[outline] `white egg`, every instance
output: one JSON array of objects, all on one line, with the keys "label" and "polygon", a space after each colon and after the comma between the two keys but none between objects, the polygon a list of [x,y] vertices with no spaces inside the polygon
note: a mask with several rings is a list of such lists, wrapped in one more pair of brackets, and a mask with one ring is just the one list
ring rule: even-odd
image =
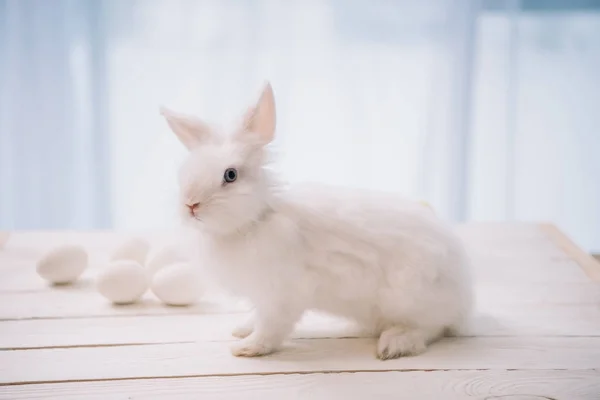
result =
[{"label": "white egg", "polygon": [[112,262],[102,270],[101,270],[96,278],[96,288],[100,294],[111,301],[116,304],[126,304],[135,302],[145,293],[149,286],[149,282],[144,269],[138,262],[130,260],[118,260]]},{"label": "white egg", "polygon": [[156,272],[152,281],[151,290],[161,301],[168,305],[177,306],[184,306],[194,304],[202,293],[202,290],[197,273],[188,263],[177,263],[165,267]]},{"label": "white egg", "polygon": [[145,239],[139,238],[132,238],[116,248],[111,255],[110,259],[111,261],[124,260],[130,260],[137,261],[140,265],[144,265],[147,255],[149,251],[150,247],[149,243]]},{"label": "white egg", "polygon": [[148,263],[146,265],[146,270],[150,278],[159,270],[168,265],[186,261],[185,258],[177,248],[173,246],[165,246],[150,256]]},{"label": "white egg", "polygon": [[54,284],[65,284],[74,282],[81,275],[88,265],[88,255],[84,247],[79,245],[63,245],[50,250],[38,261],[36,269],[38,274],[46,280]]}]

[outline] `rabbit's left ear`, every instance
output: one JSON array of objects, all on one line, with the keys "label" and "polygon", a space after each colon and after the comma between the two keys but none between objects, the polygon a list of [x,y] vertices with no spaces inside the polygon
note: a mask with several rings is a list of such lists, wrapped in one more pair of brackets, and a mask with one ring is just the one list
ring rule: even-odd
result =
[{"label": "rabbit's left ear", "polygon": [[169,126],[181,142],[190,150],[197,146],[207,139],[210,135],[210,128],[205,122],[193,116],[177,113],[165,107],[161,107],[160,110],[161,115],[165,118]]},{"label": "rabbit's left ear", "polygon": [[274,95],[271,85],[267,82],[256,105],[249,108],[244,117],[243,128],[244,132],[255,134],[261,142],[263,144],[267,144],[274,140],[276,124],[276,112]]}]

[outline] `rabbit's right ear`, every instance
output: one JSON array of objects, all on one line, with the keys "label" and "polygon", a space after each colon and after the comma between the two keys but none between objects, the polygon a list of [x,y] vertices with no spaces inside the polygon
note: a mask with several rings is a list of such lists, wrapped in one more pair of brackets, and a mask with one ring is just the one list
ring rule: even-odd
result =
[{"label": "rabbit's right ear", "polygon": [[190,150],[202,143],[210,136],[210,129],[208,125],[196,117],[177,113],[164,107],[160,107],[160,112],[165,118],[169,126],[184,146],[189,150]]},{"label": "rabbit's right ear", "polygon": [[276,112],[275,101],[273,91],[271,84],[267,82],[264,87],[257,104],[253,107],[249,108],[244,117],[243,130],[244,133],[249,132],[256,134],[262,143],[263,144],[267,144],[274,140],[276,124]]}]

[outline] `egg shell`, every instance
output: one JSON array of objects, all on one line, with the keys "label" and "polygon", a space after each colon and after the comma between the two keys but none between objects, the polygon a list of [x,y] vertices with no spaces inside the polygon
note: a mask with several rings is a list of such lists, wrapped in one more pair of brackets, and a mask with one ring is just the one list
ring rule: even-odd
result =
[{"label": "egg shell", "polygon": [[146,265],[146,270],[149,276],[152,277],[158,271],[168,265],[186,261],[185,257],[181,253],[176,247],[172,246],[165,246],[150,256],[149,260]]},{"label": "egg shell", "polygon": [[152,281],[151,290],[161,301],[168,305],[175,306],[183,306],[190,305],[196,302],[202,293],[202,289],[200,283],[198,275],[194,269],[186,262],[169,265],[156,272]]},{"label": "egg shell", "polygon": [[146,258],[150,248],[149,242],[142,238],[133,238],[118,246],[112,253],[110,259],[111,261],[124,260],[132,260],[137,262],[141,265],[145,265]]},{"label": "egg shell", "polygon": [[100,294],[111,301],[116,304],[128,304],[136,301],[148,290],[149,282],[145,270],[138,262],[130,260],[118,260],[112,262],[103,269],[100,272],[96,278],[96,288]]},{"label": "egg shell", "polygon": [[37,273],[44,279],[54,284],[64,284],[71,283],[78,279],[80,275],[84,272],[88,264],[88,255],[84,247],[79,245],[62,245],[52,249],[39,259],[36,268]]}]

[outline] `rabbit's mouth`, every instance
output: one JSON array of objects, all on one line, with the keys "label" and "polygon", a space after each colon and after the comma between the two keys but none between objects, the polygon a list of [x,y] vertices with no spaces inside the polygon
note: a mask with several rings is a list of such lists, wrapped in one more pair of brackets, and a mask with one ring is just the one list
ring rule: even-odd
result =
[{"label": "rabbit's mouth", "polygon": [[187,223],[194,224],[198,222],[202,223],[203,221],[201,214],[197,208],[190,208],[190,206],[186,204],[181,210],[181,215],[182,221]]},{"label": "rabbit's mouth", "polygon": [[187,204],[187,202],[185,205],[187,208],[190,216],[195,218],[198,211],[200,207],[201,206],[199,202],[195,202],[191,204]]}]

